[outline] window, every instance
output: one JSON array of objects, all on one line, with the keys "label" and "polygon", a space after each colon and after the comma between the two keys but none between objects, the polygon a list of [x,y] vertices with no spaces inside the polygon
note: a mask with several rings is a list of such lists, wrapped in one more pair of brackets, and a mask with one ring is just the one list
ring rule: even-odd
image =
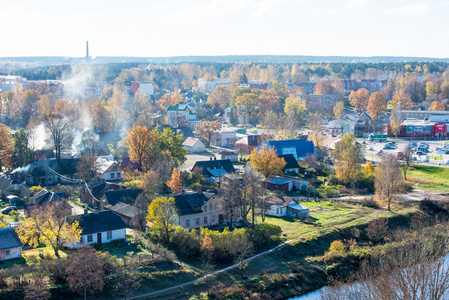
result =
[{"label": "window", "polygon": [[121,173],[116,173],[116,178],[121,178]]},{"label": "window", "polygon": [[212,204],[209,204],[209,210],[212,211]]},{"label": "window", "polygon": [[215,223],[215,215],[213,215],[211,221],[211,223]]},{"label": "window", "polygon": [[117,166],[112,166],[112,171],[117,171]]},{"label": "window", "polygon": [[110,173],[110,178],[115,178],[115,173]]},{"label": "window", "polygon": [[218,204],[215,204],[215,210],[218,210]]},{"label": "window", "polygon": [[7,256],[11,255],[10,254],[10,249],[6,249],[5,254]]},{"label": "window", "polygon": [[186,227],[190,227],[190,221],[188,218],[186,221]]},{"label": "window", "polygon": [[207,224],[208,222],[207,217],[204,217],[204,224]]},{"label": "window", "polygon": [[80,241],[81,244],[85,243],[84,242],[84,238],[85,237],[81,236]]},{"label": "window", "polygon": [[204,207],[204,212],[207,212],[207,203]]},{"label": "window", "polygon": [[112,231],[108,231],[107,234],[107,238],[108,240],[112,240]]},{"label": "window", "polygon": [[89,243],[93,241],[93,239],[92,235],[87,235],[87,242]]},{"label": "window", "polygon": [[276,208],[276,214],[279,214],[279,208]]},{"label": "window", "polygon": [[200,225],[200,219],[198,218],[196,218],[196,225]]}]

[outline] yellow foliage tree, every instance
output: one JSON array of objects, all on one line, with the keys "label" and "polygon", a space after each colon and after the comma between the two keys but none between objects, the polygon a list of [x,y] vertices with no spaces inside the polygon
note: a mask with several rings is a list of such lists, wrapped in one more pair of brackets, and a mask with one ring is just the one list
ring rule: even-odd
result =
[{"label": "yellow foliage tree", "polygon": [[388,103],[392,106],[392,110],[409,110],[413,109],[415,105],[414,104],[411,99],[410,96],[406,95],[402,90],[394,94],[393,99]]},{"label": "yellow foliage tree", "polygon": [[55,256],[59,257],[59,248],[65,245],[72,245],[80,241],[80,235],[82,231],[79,227],[78,222],[68,223],[66,219],[66,215],[62,209],[53,205],[49,205],[38,209],[32,209],[28,218],[25,219],[19,227],[17,227],[17,232],[20,239],[24,244],[28,244],[33,247],[36,247],[40,244],[50,245],[54,250]]},{"label": "yellow foliage tree", "polygon": [[437,101],[433,101],[431,105],[428,109],[428,110],[433,111],[443,111],[445,110],[444,105]]},{"label": "yellow foliage tree", "polygon": [[359,113],[365,111],[368,105],[369,96],[369,92],[367,89],[361,88],[356,91],[352,91],[349,96],[349,100],[351,105],[354,106],[355,111]]},{"label": "yellow foliage tree", "polygon": [[178,193],[180,192],[182,188],[182,184],[181,180],[180,173],[175,167],[173,170],[171,181],[170,179],[167,183],[167,186],[171,189],[173,193]]},{"label": "yellow foliage tree", "polygon": [[220,129],[220,122],[216,121],[204,121],[200,124],[202,125],[197,125],[195,128],[198,133],[199,136],[205,140],[206,140],[208,145],[210,145],[210,141],[214,132]]},{"label": "yellow foliage tree", "polygon": [[336,174],[339,180],[345,183],[351,183],[360,167],[360,163],[362,163],[364,159],[364,154],[362,146],[356,142],[355,134],[351,133],[343,134],[342,140],[337,143],[332,153]]},{"label": "yellow foliage tree", "polygon": [[283,158],[279,158],[274,148],[272,147],[268,149],[265,144],[258,152],[256,148],[250,154],[249,158],[251,162],[251,168],[258,172],[260,172],[263,176],[267,177],[271,175],[280,174],[282,173],[282,169],[285,167],[286,163]]},{"label": "yellow foliage tree", "polygon": [[141,126],[133,126],[126,137],[126,142],[129,149],[130,160],[137,163],[139,170],[146,170],[149,162],[153,160],[156,155],[157,141],[157,135],[156,131],[150,131],[147,127]]},{"label": "yellow foliage tree", "polygon": [[370,113],[371,118],[375,121],[379,118],[382,114],[387,112],[387,104],[382,94],[378,92],[375,92],[370,96],[367,109]]},{"label": "yellow foliage tree", "polygon": [[165,239],[168,244],[170,241],[170,229],[175,226],[179,219],[178,212],[175,203],[175,199],[172,197],[158,197],[153,200],[149,206],[148,209],[147,221],[152,223],[152,228],[159,232],[163,235],[165,235]]}]

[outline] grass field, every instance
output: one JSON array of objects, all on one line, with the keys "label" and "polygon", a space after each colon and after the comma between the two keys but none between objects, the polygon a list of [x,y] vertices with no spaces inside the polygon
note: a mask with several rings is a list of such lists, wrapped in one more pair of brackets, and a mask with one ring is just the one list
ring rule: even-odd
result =
[{"label": "grass field", "polygon": [[422,189],[427,191],[440,192],[449,192],[449,168],[433,166],[419,165],[415,165],[408,173],[407,178],[414,183],[413,187]]},{"label": "grass field", "polygon": [[[301,205],[308,207],[311,211],[310,217],[306,223],[299,219],[284,217],[275,217],[267,216],[265,222],[280,226],[287,239],[292,239],[300,237],[306,237],[321,230],[321,226],[326,227],[331,227],[346,223],[364,216],[371,213],[373,209],[356,205],[341,203],[332,203],[328,201],[314,202],[316,201],[308,201],[306,202],[300,202]],[[261,221],[259,216],[258,222]]]}]

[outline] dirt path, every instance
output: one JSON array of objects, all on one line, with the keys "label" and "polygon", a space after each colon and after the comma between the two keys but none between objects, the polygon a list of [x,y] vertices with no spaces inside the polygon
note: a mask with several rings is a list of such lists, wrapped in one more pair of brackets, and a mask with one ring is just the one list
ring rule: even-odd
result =
[{"label": "dirt path", "polygon": [[[178,285],[161,290],[144,294],[139,295],[131,297],[126,298],[129,299],[137,299],[147,297],[151,298],[165,293],[173,290],[182,288],[188,286],[212,276],[216,275],[220,273],[225,272],[234,268],[238,266],[240,264],[238,263],[228,267],[218,270],[206,275],[202,276],[202,277],[192,281]],[[289,240],[271,249],[261,253],[255,255],[244,260],[244,263],[248,262],[260,256],[270,253],[283,246],[290,243],[295,240]],[[195,269],[198,270],[200,269]]]}]

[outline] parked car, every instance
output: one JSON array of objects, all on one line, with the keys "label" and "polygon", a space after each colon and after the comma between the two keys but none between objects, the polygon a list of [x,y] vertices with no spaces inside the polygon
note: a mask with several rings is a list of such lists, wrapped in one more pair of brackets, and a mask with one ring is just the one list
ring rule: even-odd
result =
[{"label": "parked car", "polygon": [[416,154],[417,155],[421,156],[422,155],[427,155],[427,153],[422,151],[417,151]]},{"label": "parked car", "polygon": [[12,211],[14,210],[16,211],[18,210],[16,206],[9,206],[1,210],[1,213],[4,214],[8,214]]},{"label": "parked car", "polygon": [[419,157],[420,159],[420,161],[425,162],[429,162],[430,160],[429,156],[425,155]]}]

